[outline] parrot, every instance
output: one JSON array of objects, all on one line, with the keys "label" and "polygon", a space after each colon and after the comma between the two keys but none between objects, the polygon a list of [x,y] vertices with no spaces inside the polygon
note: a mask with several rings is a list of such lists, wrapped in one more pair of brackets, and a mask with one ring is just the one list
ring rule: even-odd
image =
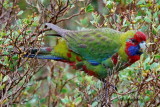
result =
[{"label": "parrot", "polygon": [[75,69],[79,69],[84,72],[91,76],[93,76],[101,80],[128,67],[140,59],[140,57],[146,48],[146,43],[147,37],[143,32],[135,30],[129,30],[125,32],[118,31],[110,28],[103,28],[89,29],[76,31],[72,30],[63,29],[58,26],[51,23],[46,23],[46,26],[52,30],[54,30],[56,33],[54,36],[58,37],[57,44],[53,47],[45,47],[29,49],[29,51],[24,56],[29,58],[48,59],[62,62],[67,63]]}]

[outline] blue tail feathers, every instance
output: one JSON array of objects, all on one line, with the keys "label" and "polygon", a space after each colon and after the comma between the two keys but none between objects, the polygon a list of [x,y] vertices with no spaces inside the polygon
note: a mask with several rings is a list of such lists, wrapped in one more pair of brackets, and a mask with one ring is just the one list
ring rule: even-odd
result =
[{"label": "blue tail feathers", "polygon": [[65,59],[60,57],[49,55],[36,55],[32,54],[30,55],[24,55],[24,57],[32,58],[45,59],[58,60],[63,60]]}]

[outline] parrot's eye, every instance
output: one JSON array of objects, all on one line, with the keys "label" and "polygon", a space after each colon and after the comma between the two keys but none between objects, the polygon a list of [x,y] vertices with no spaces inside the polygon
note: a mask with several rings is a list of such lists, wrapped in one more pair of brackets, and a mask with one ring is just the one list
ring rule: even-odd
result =
[{"label": "parrot's eye", "polygon": [[131,42],[134,43],[138,43],[138,41],[134,39],[131,39]]}]

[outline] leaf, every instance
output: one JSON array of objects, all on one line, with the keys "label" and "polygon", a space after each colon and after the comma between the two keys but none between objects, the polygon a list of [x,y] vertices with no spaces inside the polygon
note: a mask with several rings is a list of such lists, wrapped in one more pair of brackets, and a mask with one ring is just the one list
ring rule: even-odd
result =
[{"label": "leaf", "polygon": [[150,18],[147,16],[143,19],[147,22],[150,23],[152,22]]},{"label": "leaf", "polygon": [[17,71],[22,71],[23,69],[23,67],[21,67],[17,69],[19,70]]},{"label": "leaf", "polygon": [[9,78],[9,76],[7,75],[3,78],[3,82],[7,81]]},{"label": "leaf", "polygon": [[152,29],[152,33],[155,35],[156,35],[158,31],[152,24],[153,31]]},{"label": "leaf", "polygon": [[61,91],[61,93],[67,93],[69,91],[65,88],[64,87]]},{"label": "leaf", "polygon": [[94,11],[94,8],[91,4],[87,6],[85,10],[86,12],[90,12]]},{"label": "leaf", "polygon": [[97,107],[98,103],[99,102],[93,102],[92,105],[92,107]]},{"label": "leaf", "polygon": [[95,23],[98,23],[100,20],[100,15],[96,13],[92,12],[92,14],[93,20],[89,22],[93,24]]},{"label": "leaf", "polygon": [[158,68],[158,66],[159,64],[154,62],[150,67],[152,68],[150,69],[154,69]]},{"label": "leaf", "polygon": [[10,53],[6,51],[4,51],[3,54],[5,55],[9,55]]},{"label": "leaf", "polygon": [[6,100],[1,100],[0,102],[0,106],[2,103],[2,105],[8,101],[8,99],[4,99]]},{"label": "leaf", "polygon": [[82,100],[82,99],[83,98],[79,97],[78,98],[77,97],[75,101],[76,103],[77,106]]},{"label": "leaf", "polygon": [[154,55],[154,57],[160,59],[160,55]]},{"label": "leaf", "polygon": [[153,92],[149,90],[148,90],[147,89],[145,93],[148,95],[149,95]]},{"label": "leaf", "polygon": [[143,67],[145,67],[145,70],[149,70],[150,69],[150,65],[148,64],[147,64]]},{"label": "leaf", "polygon": [[12,49],[13,49],[13,46],[12,45],[10,45],[5,48]]},{"label": "leaf", "polygon": [[111,1],[107,1],[106,4],[109,9],[113,8],[113,2]]},{"label": "leaf", "polygon": [[65,104],[66,104],[70,101],[69,100],[68,98],[65,98],[60,100]]},{"label": "leaf", "polygon": [[143,31],[141,32],[147,31],[148,27],[149,26],[142,26],[140,30]]},{"label": "leaf", "polygon": [[144,63],[149,63],[151,59],[150,57],[149,57],[145,59]]},{"label": "leaf", "polygon": [[148,82],[154,79],[152,78],[148,78],[146,81]]},{"label": "leaf", "polygon": [[40,103],[42,103],[42,104],[46,102],[46,98],[42,98],[41,100],[40,98]]},{"label": "leaf", "polygon": [[137,21],[142,19],[142,16],[138,16],[134,19]]},{"label": "leaf", "polygon": [[4,42],[4,44],[8,44],[10,41],[10,39],[6,39]]},{"label": "leaf", "polygon": [[17,60],[18,59],[18,55],[14,55],[13,54],[12,59]]},{"label": "leaf", "polygon": [[17,15],[19,16],[23,14],[23,10],[19,11],[19,13]]},{"label": "leaf", "polygon": [[0,90],[4,90],[3,89],[5,86],[5,84],[4,84],[0,86]]},{"label": "leaf", "polygon": [[0,83],[2,80],[3,76],[0,72]]},{"label": "leaf", "polygon": [[145,96],[144,99],[145,103],[146,102],[150,100],[150,97],[149,96]]},{"label": "leaf", "polygon": [[51,81],[51,77],[49,75],[47,78],[48,83],[49,82]]},{"label": "leaf", "polygon": [[22,24],[22,20],[17,20],[16,23],[17,25],[21,25]]},{"label": "leaf", "polygon": [[160,24],[157,28],[157,30],[160,30]]}]

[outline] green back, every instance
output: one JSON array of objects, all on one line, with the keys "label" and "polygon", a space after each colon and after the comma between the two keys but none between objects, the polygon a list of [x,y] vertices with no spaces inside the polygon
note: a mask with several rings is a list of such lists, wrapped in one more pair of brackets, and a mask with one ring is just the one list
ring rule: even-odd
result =
[{"label": "green back", "polygon": [[77,31],[67,32],[65,37],[64,35],[64,37],[67,41],[69,48],[76,53],[81,55],[84,59],[92,61],[95,61],[100,63],[104,60],[108,59],[110,57],[115,53],[118,52],[119,48],[121,47],[120,40],[121,32],[107,28],[98,28],[100,29],[91,30]]}]

